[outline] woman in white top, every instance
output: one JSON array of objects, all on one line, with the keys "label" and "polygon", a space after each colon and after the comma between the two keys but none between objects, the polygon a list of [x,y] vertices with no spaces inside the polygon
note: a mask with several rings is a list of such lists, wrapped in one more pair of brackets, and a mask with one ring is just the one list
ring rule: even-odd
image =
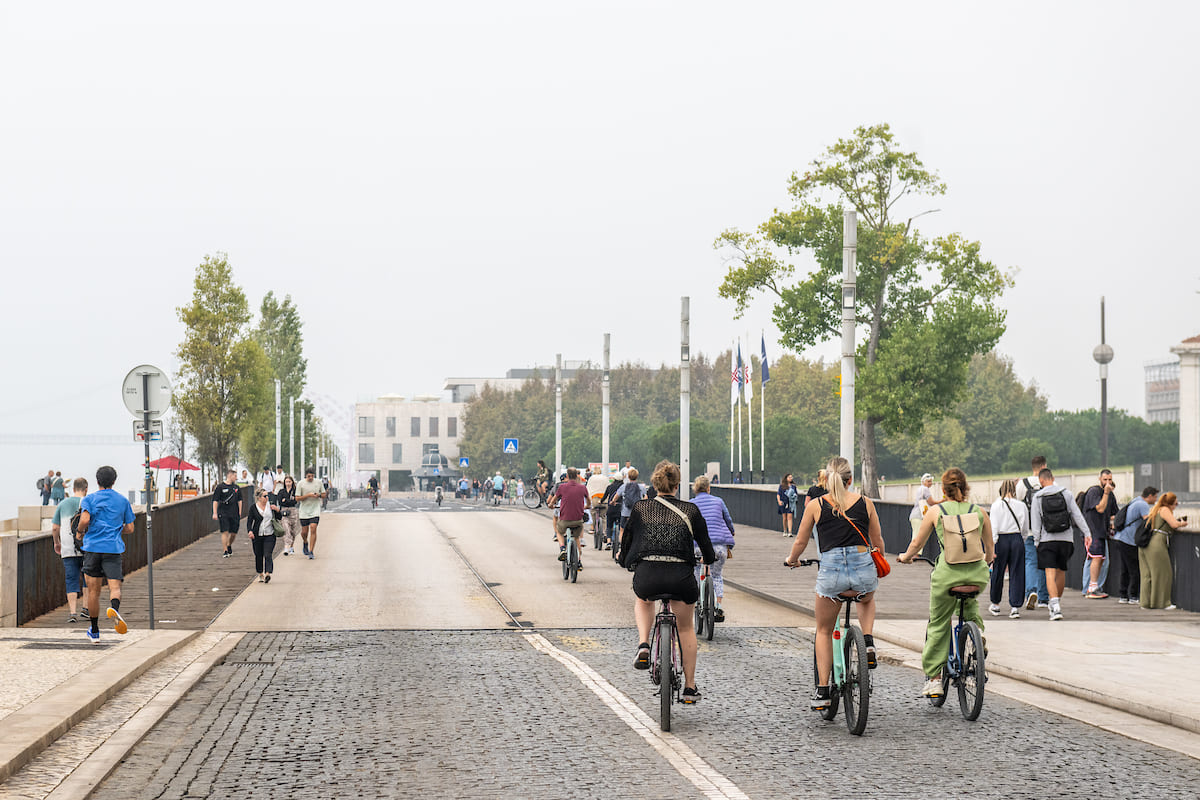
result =
[{"label": "woman in white top", "polygon": [[1001,485],[999,498],[991,506],[990,519],[995,547],[995,560],[992,565],[989,612],[994,616],[999,616],[1006,570],[1009,578],[1009,603],[1011,607],[1009,617],[1013,619],[1019,618],[1019,611],[1025,600],[1025,554],[1024,539],[1029,533],[1028,510],[1024,503],[1016,498],[1016,480],[1006,479]]}]

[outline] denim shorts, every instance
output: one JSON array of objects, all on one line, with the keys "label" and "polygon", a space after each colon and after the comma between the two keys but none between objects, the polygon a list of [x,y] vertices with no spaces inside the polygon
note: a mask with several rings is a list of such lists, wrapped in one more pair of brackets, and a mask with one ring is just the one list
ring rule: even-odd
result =
[{"label": "denim shorts", "polygon": [[62,559],[65,573],[65,584],[66,592],[71,593],[82,593],[83,589],[82,572],[82,568],[83,556],[69,556]]},{"label": "denim shorts", "polygon": [[861,546],[848,546],[829,550],[821,553],[821,562],[816,580],[815,594],[832,599],[846,591],[854,591],[863,594],[873,592],[878,588],[879,581],[876,568],[870,553]]}]

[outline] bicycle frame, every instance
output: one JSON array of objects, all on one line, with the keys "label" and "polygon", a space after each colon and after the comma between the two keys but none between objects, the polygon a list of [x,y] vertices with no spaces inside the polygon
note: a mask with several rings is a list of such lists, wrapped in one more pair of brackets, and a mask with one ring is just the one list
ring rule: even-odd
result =
[{"label": "bicycle frame", "polygon": [[846,669],[844,650],[844,635],[850,624],[851,605],[854,601],[849,598],[839,598],[839,602],[843,603],[845,607],[844,615],[839,612],[832,635],[833,665],[830,677],[831,692],[838,690],[845,685]]},{"label": "bicycle frame", "polygon": [[655,617],[652,646],[651,667],[651,680],[661,687],[660,668],[663,661],[661,650],[661,624],[668,621],[671,626],[674,640],[671,647],[669,660],[670,668],[668,690],[678,691],[679,677],[682,673],[682,645],[675,613],[670,610],[669,601],[663,600]]}]

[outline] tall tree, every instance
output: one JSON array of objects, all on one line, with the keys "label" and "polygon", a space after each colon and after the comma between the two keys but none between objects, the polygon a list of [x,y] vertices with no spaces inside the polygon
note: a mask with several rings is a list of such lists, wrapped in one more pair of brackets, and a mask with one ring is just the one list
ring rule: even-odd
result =
[{"label": "tall tree", "polygon": [[[888,124],[857,128],[851,138],[839,140],[803,174],[793,173],[788,189],[795,207],[789,212],[776,212],[752,234],[733,229],[723,231],[713,246],[732,253],[730,268],[720,288],[721,296],[735,300],[739,317],[758,293],[775,294],[773,317],[785,346],[798,351],[840,337],[843,215],[840,206],[821,202],[827,192],[858,211],[857,323],[867,331],[857,353],[856,402],[865,492],[878,497],[877,427],[891,434],[919,435],[926,421],[943,417],[965,394],[968,363],[973,355],[988,351],[1003,334],[1005,314],[994,302],[1012,279],[980,255],[980,245],[955,234],[927,239],[913,225],[920,212],[903,218],[899,203],[921,196],[933,197],[946,193],[938,174],[928,170],[915,153],[898,150]],[[792,284],[795,267],[786,259],[804,250],[811,254],[816,268]]]},{"label": "tall tree", "polygon": [[262,393],[271,376],[264,351],[249,335],[250,314],[245,294],[235,283],[225,253],[206,257],[196,270],[192,303],[176,310],[185,327],[184,338],[175,353],[181,362],[177,376],[178,394],[175,403],[188,431],[197,439],[199,459],[215,465],[223,472],[235,463],[242,430],[262,412]]},{"label": "tall tree", "polygon": [[[299,399],[307,386],[306,363],[303,347],[303,321],[289,294],[281,301],[269,290],[260,303],[258,322],[253,331],[253,337],[261,346],[266,355],[273,375],[281,384],[281,459],[284,464],[291,463],[288,414],[291,408],[290,398],[295,398],[296,428],[299,437],[299,421],[302,408],[305,416],[305,457],[313,452],[319,437],[320,420],[315,419],[313,406],[309,401]],[[270,416],[247,428],[242,441],[243,447],[257,466],[275,462],[274,400],[272,395]]]}]

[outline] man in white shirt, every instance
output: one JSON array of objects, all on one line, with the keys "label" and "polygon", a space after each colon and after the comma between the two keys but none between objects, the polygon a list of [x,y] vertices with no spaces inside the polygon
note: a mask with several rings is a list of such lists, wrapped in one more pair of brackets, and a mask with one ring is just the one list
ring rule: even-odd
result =
[{"label": "man in white shirt", "polygon": [[274,473],[270,470],[269,466],[264,465],[258,479],[259,488],[266,492],[269,498],[273,499],[276,480]]}]

